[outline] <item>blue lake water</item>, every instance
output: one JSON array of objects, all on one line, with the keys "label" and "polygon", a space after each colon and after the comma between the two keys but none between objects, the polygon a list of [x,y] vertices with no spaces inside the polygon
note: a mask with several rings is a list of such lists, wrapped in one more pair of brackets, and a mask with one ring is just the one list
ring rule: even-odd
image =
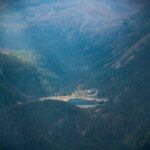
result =
[{"label": "blue lake water", "polygon": [[67,102],[75,105],[95,105],[96,104],[96,100],[90,101],[91,100],[78,99],[71,99]]}]

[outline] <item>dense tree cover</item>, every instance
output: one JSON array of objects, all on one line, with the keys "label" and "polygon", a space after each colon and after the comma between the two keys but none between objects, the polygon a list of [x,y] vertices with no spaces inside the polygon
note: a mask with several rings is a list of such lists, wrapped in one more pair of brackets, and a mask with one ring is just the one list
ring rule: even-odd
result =
[{"label": "dense tree cover", "polygon": [[59,149],[65,150],[76,149],[82,149],[84,145],[81,145],[86,141],[82,136],[82,131],[83,133],[87,120],[87,114],[86,114],[77,108],[71,105],[67,105],[62,102],[50,101],[48,102],[35,102],[24,105],[17,106],[2,113],[0,118],[1,126],[0,124],[1,131],[0,138],[0,142],[3,149],[18,149],[23,150],[30,149],[28,150],[35,149],[39,150],[46,149],[50,149],[54,150]]}]

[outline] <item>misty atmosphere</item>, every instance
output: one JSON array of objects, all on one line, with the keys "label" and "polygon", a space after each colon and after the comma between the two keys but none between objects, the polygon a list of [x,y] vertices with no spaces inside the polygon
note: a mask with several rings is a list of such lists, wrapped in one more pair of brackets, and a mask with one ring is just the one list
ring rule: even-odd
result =
[{"label": "misty atmosphere", "polygon": [[0,0],[0,150],[150,150],[150,1],[146,0],[77,0],[73,1],[69,0]]}]

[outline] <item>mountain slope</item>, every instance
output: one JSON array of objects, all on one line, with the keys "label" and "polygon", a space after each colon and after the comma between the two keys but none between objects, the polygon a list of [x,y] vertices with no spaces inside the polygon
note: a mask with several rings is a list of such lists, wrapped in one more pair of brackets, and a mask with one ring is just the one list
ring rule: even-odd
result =
[{"label": "mountain slope", "polygon": [[[149,68],[148,66],[149,62],[148,58],[150,54],[149,53],[150,46],[148,42],[150,38],[149,33],[150,33],[149,26],[150,26],[149,21],[150,12],[149,11],[149,6],[146,8],[141,11],[141,12],[125,22],[120,28],[105,33],[103,38],[94,39],[93,42],[94,42],[93,46],[88,48],[90,50],[86,51],[87,58],[91,63],[85,79],[89,77],[93,78],[88,81],[94,80],[93,87],[96,86],[100,89],[102,94],[113,97],[113,98],[126,89],[130,89],[130,86],[138,87],[133,85],[136,84],[141,83],[145,84],[148,80]],[[96,45],[97,41],[100,43]],[[91,72],[93,74],[87,74]]]},{"label": "mountain slope", "polygon": [[[0,111],[0,149],[5,150],[15,149],[20,150],[32,149],[47,150],[51,149],[54,150],[72,150],[76,149],[81,150],[97,150],[101,149],[106,150],[150,150],[150,112],[149,108],[150,104],[150,83],[149,79],[150,69],[149,65],[150,49],[150,24],[149,20],[150,16],[150,5],[133,12],[119,18],[115,14],[114,9],[118,13],[123,8],[125,11],[130,9],[127,1],[98,1],[89,1],[80,6],[81,1],[67,3],[68,1],[48,3],[46,0],[41,6],[41,1],[28,1],[12,3],[2,9],[0,28],[0,46],[4,48],[0,53],[0,106],[2,109]],[[67,95],[78,89],[93,89],[97,91],[98,98],[107,97],[110,101],[100,103],[94,108],[82,110],[70,104],[56,101],[38,101],[39,97],[48,95]],[[111,6],[111,9],[106,8],[104,17],[102,10],[98,10],[99,6],[107,6]],[[18,49],[25,49],[25,53],[21,50],[15,51],[11,48]],[[76,13],[72,12],[71,8],[78,11]],[[27,18],[23,19],[27,11],[28,13]],[[108,20],[108,16],[112,19],[110,23]],[[45,18],[40,16],[47,14]],[[4,49],[7,47],[12,50]],[[28,48],[36,50],[27,50]],[[117,20],[113,19],[117,17]]]},{"label": "mountain slope", "polygon": [[[0,54],[0,83],[1,81],[0,87],[0,91],[1,103],[2,107],[3,107],[8,104],[13,104],[17,102],[21,102],[21,101],[26,99],[26,100],[30,99],[44,95],[46,95],[46,93],[51,93],[54,92],[50,89],[51,85],[50,80],[54,79],[54,76],[50,75],[53,73],[49,74],[46,74],[44,69],[40,69],[40,65],[37,65],[37,60],[36,56],[31,53],[33,52],[18,52],[13,50],[1,49]],[[48,84],[45,82],[49,82]]]},{"label": "mountain slope", "polygon": [[78,109],[73,106],[64,103],[62,102],[51,101],[47,102],[35,102],[24,105],[19,105],[4,112],[0,114],[0,127],[1,131],[0,138],[0,144],[2,149],[15,149],[26,150],[26,149],[30,150],[34,149],[41,150],[45,150],[49,149],[56,150],[61,148],[63,150],[68,150],[83,149],[85,143],[85,139],[82,135],[86,129],[87,125],[87,115]]}]

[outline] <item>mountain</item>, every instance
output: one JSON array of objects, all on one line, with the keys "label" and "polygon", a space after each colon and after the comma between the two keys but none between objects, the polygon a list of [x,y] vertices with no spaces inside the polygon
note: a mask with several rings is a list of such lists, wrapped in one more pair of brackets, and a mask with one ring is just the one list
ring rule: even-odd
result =
[{"label": "mountain", "polygon": [[[27,0],[23,1],[13,1],[9,0],[0,2],[0,109],[0,149],[5,150],[15,149],[18,150],[34,149],[41,150],[72,150],[76,149],[81,150],[97,150],[101,149],[106,150],[150,150],[150,131],[149,127],[150,123],[150,113],[149,109],[150,103],[149,99],[150,95],[150,83],[149,79],[150,69],[149,65],[150,47],[150,24],[149,20],[150,16],[150,6],[148,1],[142,1],[137,0],[131,1],[126,0],[122,1],[118,0],[86,0],[88,1],[79,0],[72,2],[67,0],[51,1],[45,0],[31,1]],[[109,101],[100,102],[94,107],[87,109],[81,109],[73,104],[54,100],[41,100],[40,97],[66,95],[77,93],[81,93],[84,91],[95,91],[93,95],[100,99],[105,97]]]},{"label": "mountain", "polygon": [[[0,70],[0,83],[1,81],[0,90],[1,103],[2,107],[9,105],[13,105],[17,102],[27,99],[30,99],[31,97],[36,95],[37,96],[41,94],[39,93],[45,93],[45,90],[41,80],[39,76],[38,78],[39,74],[41,77],[41,74],[36,67],[34,63],[34,57],[32,54],[24,53],[11,52],[10,50],[5,49],[1,49],[0,54],[0,65],[1,63]],[[32,93],[31,91],[30,89],[32,89]]]},{"label": "mountain", "polygon": [[[69,87],[67,87],[67,85],[64,85],[65,79],[69,81],[67,72],[61,68],[61,64],[58,63],[60,62],[55,62],[55,61],[54,57],[48,64],[46,59],[42,58],[32,50],[28,50],[24,51],[24,50],[19,51],[10,49],[1,49],[0,52],[0,77],[1,87],[0,85],[1,91],[0,89],[1,101],[3,103],[9,103],[13,104],[15,99],[15,102],[20,102],[21,100],[19,99],[32,99],[41,97],[47,95],[53,95],[56,93],[64,93],[65,88],[66,87],[66,93],[73,89],[73,84]],[[9,100],[12,99],[12,102]],[[63,87],[64,89],[62,89],[62,85]],[[50,67],[51,69],[48,68]]]},{"label": "mountain", "polygon": [[[94,127],[91,129],[98,131],[106,131],[104,132],[100,132],[96,134],[95,140],[100,139],[96,142],[104,146],[104,149],[132,149],[145,150],[149,149],[149,127],[150,121],[149,110],[148,108],[150,104],[149,99],[150,88],[149,73],[150,73],[149,66],[150,47],[149,42],[150,38],[149,33],[149,14],[150,16],[149,6],[148,6],[141,10],[141,12],[124,22],[122,26],[118,29],[107,32],[102,40],[98,42],[94,39],[93,41],[97,47],[95,48],[94,46],[86,52],[89,59],[91,65],[87,73],[92,72],[83,78],[85,79],[89,79],[84,82],[87,84],[86,87],[90,87],[92,82],[92,87],[99,89],[99,96],[107,96],[110,100],[107,106],[106,104],[103,109],[106,114],[104,121],[104,128],[102,125],[102,121],[99,121],[101,117],[100,113],[96,114],[99,116],[94,123]],[[109,139],[110,146],[108,143],[107,139]],[[109,122],[112,124],[109,127]],[[118,146],[113,148],[113,145]],[[100,149],[100,147],[96,148],[94,149]],[[100,45],[96,44],[100,42]],[[102,139],[98,138],[102,136]],[[96,81],[94,83],[91,81]],[[107,132],[109,134],[104,134]]]},{"label": "mountain", "polygon": [[[145,80],[148,81],[148,77],[149,71],[148,67],[146,67],[149,63],[147,58],[145,57],[149,56],[149,31],[150,33],[148,19],[149,21],[149,5],[139,13],[123,23],[120,27],[112,30],[103,34],[104,38],[100,39],[93,39],[94,44],[93,44],[91,48],[90,46],[86,52],[88,59],[91,63],[90,69],[86,72],[90,72],[93,74],[87,76],[92,77],[96,82],[94,86],[98,86],[97,81],[99,82],[99,88],[102,93],[107,91],[106,95],[110,95],[113,91],[115,93],[115,91],[120,93],[127,88],[130,88],[130,86],[134,86],[133,89],[138,87],[136,84],[146,84]],[[86,80],[89,77],[85,77]],[[148,93],[144,94],[147,96]],[[141,91],[140,93],[144,95]],[[137,92],[137,89],[134,91]],[[111,95],[116,96],[118,95]]]}]

